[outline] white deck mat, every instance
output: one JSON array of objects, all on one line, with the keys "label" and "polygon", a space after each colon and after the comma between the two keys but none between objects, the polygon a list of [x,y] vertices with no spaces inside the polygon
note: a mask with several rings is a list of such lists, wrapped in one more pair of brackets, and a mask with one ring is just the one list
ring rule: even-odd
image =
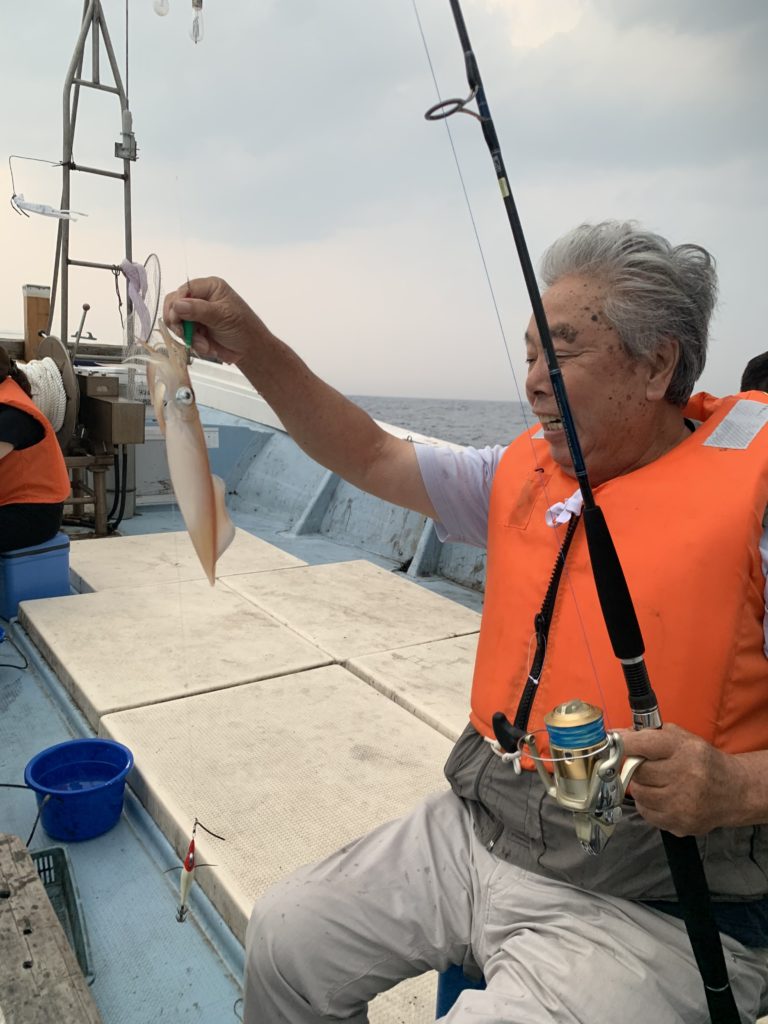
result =
[{"label": "white deck mat", "polygon": [[453,741],[457,739],[467,724],[470,704],[470,695],[478,634],[472,634],[350,659],[345,664],[348,669]]},{"label": "white deck mat", "polygon": [[[207,581],[190,581],[151,587],[119,589],[25,602],[20,605],[20,623],[95,730],[103,714],[298,671],[329,663],[330,657],[221,584],[211,587]],[[288,575],[297,570],[281,570]]]},{"label": "white deck mat", "polygon": [[227,577],[223,583],[341,662],[354,657],[476,632],[479,628],[479,614],[367,561],[362,560],[301,567],[285,572],[268,572]]},{"label": "white deck mat", "polygon": [[[300,865],[322,857],[355,837],[409,810],[421,797],[446,785],[442,770],[451,742],[341,667],[329,667],[105,716],[99,732],[124,743],[134,751],[136,765],[129,783],[181,857],[186,850],[194,817],[226,839],[222,843],[197,829],[198,862],[217,866],[198,870],[196,878],[241,942],[254,899],[276,880]],[[430,975],[380,996],[370,1018],[376,1024],[423,1024],[434,1019],[434,977]]]},{"label": "white deck mat", "polygon": [[[100,591],[104,589],[151,585],[206,578],[188,535],[184,531],[119,537],[90,538],[73,542],[70,549],[70,583],[77,592]],[[216,577],[236,573],[260,572],[304,565],[303,561],[238,528],[231,544],[217,562]]]}]

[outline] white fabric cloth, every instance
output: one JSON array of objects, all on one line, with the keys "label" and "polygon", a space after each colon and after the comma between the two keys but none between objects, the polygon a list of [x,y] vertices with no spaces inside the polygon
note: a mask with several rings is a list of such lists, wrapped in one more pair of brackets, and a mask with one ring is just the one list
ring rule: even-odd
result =
[{"label": "white fabric cloth", "polygon": [[126,277],[128,295],[140,323],[140,340],[147,343],[152,328],[151,317],[145,301],[148,286],[146,270],[142,264],[123,260],[119,267]]},{"label": "white fabric cloth", "polygon": [[583,500],[580,489],[577,489],[571,496],[564,501],[557,501],[546,510],[545,515],[547,525],[553,527],[567,523],[574,516],[580,516],[583,506]]}]

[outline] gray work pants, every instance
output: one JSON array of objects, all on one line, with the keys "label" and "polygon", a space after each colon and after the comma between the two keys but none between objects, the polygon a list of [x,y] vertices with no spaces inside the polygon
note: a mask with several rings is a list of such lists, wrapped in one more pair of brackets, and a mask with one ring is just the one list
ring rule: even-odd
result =
[{"label": "gray work pants", "polygon": [[[449,791],[428,798],[408,816],[385,825],[315,865],[303,868],[274,887],[256,904],[246,933],[245,1024],[310,1024],[342,1020],[350,1024],[367,1024],[367,1002],[400,980],[474,958],[486,977],[486,990],[466,990],[443,1020],[452,1024],[591,1024],[608,1020],[620,1024],[703,1024],[708,1020],[700,978],[681,922],[635,903],[591,893],[524,871],[492,855],[476,840],[466,805]],[[750,950],[724,936],[728,969],[743,1022],[752,1022],[768,1007],[768,951]]]}]

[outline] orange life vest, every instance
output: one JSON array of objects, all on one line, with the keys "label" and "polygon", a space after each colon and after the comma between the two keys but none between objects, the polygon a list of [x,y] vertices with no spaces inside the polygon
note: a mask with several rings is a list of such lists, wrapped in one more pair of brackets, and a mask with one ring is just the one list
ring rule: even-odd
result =
[{"label": "orange life vest", "polygon": [[62,452],[51,424],[18,384],[9,377],[0,384],[0,404],[13,407],[34,417],[43,427],[45,434],[40,442],[26,449],[13,450],[0,460],[0,505],[36,503],[54,504],[64,501],[70,494],[70,481]]},{"label": "orange life vest", "polygon": [[[768,661],[764,653],[765,580],[758,547],[768,500],[768,429],[761,428],[745,448],[711,446],[705,443],[727,418],[715,443],[745,409],[734,409],[744,396],[720,399],[701,393],[693,398],[685,414],[704,421],[694,433],[660,459],[596,487],[595,496],[604,513],[629,585],[646,646],[646,662],[663,719],[693,731],[723,750],[733,753],[768,748]],[[564,530],[546,526],[545,509],[573,495],[577,483],[552,461],[546,441],[534,438],[537,427],[511,444],[498,465],[490,497],[486,594],[473,684],[471,720],[478,732],[492,737],[491,716],[501,709],[512,722],[535,650],[534,617],[540,609]],[[543,669],[529,722],[529,730],[543,730],[543,716],[559,703],[577,697],[604,708],[607,728],[632,726],[623,672],[609,644],[589,561],[583,523],[576,529],[555,603]],[[768,405],[768,395],[749,394],[756,406]],[[539,469],[533,469],[530,444],[534,445]]]}]

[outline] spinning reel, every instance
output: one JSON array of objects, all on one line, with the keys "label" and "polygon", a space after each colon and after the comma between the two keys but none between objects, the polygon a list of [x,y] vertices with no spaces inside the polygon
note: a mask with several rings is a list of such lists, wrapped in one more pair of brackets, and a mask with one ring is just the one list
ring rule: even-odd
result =
[{"label": "spinning reel", "polygon": [[[586,853],[599,854],[605,846],[622,814],[621,805],[634,772],[644,759],[639,757],[624,758],[624,745],[618,732],[606,732],[601,709],[576,699],[558,705],[544,718],[550,749],[550,757],[544,757],[539,753],[534,732],[527,733],[518,742],[520,752],[529,754],[549,796],[553,797],[559,805],[573,812],[576,834]],[[547,771],[546,764],[551,764],[552,775]]]}]

